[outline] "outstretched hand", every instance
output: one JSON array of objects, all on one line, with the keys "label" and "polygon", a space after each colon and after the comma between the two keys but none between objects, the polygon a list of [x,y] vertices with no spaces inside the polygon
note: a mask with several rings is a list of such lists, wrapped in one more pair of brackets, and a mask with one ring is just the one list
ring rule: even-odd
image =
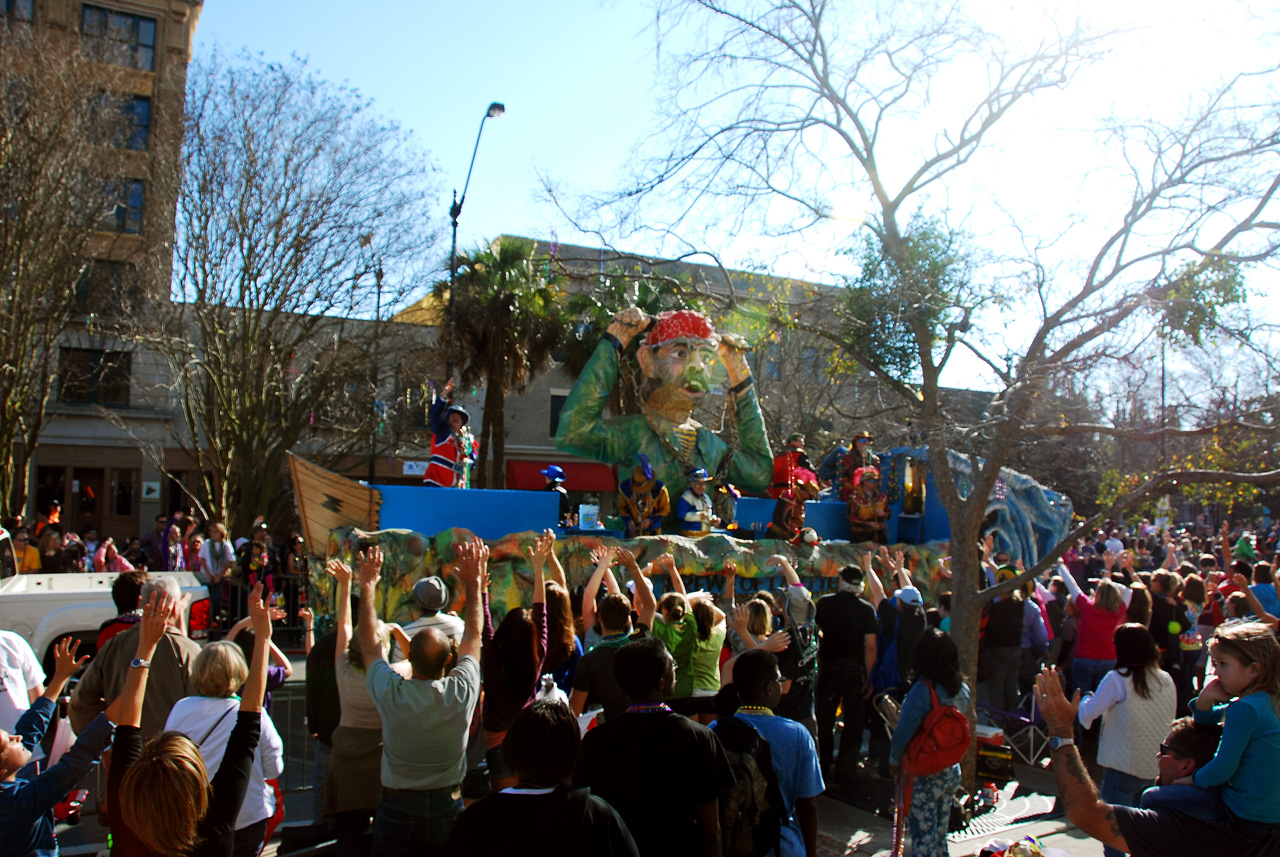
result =
[{"label": "outstretched hand", "polygon": [[533,546],[525,548],[525,552],[531,566],[535,568],[544,568],[554,550],[556,537],[550,530],[546,530],[542,533],[537,535]]},{"label": "outstretched hand", "polygon": [[1055,667],[1046,667],[1036,679],[1036,700],[1051,735],[1068,737],[1072,735],[1082,693],[1077,689],[1071,699],[1067,699],[1063,691],[1062,678]]},{"label": "outstretched hand", "polygon": [[335,558],[328,561],[325,568],[326,572],[340,585],[344,584],[349,585],[352,581],[353,573],[350,567],[340,560]]},{"label": "outstretched hand", "polygon": [[379,547],[375,545],[359,553],[360,569],[360,581],[362,586],[376,586],[380,579],[380,572],[383,562],[383,555]]},{"label": "outstretched hand", "polygon": [[256,583],[250,592],[247,601],[249,616],[256,638],[262,640],[270,639],[272,632],[272,618],[271,609],[263,601],[263,583]]},{"label": "outstretched hand", "polygon": [[487,590],[488,582],[487,562],[489,555],[489,549],[480,539],[476,538],[457,545],[456,552],[458,559],[458,575],[469,595]]},{"label": "outstretched hand", "polygon": [[77,659],[76,655],[81,641],[77,638],[68,636],[58,642],[54,650],[55,664],[53,683],[63,684],[81,668],[89,659],[89,654]]},{"label": "outstretched hand", "polygon": [[139,657],[147,660],[164,635],[168,625],[176,619],[178,601],[170,596],[157,591],[153,592],[149,603],[144,606],[142,619],[139,623],[139,640],[138,645]]},{"label": "outstretched hand", "polygon": [[789,632],[785,631],[778,631],[771,635],[759,644],[758,647],[774,653],[778,653],[787,649],[791,643],[791,636]]},{"label": "outstretched hand", "polygon": [[590,551],[589,557],[593,565],[598,565],[607,560],[612,561],[617,553],[617,548],[613,546],[600,545]]}]

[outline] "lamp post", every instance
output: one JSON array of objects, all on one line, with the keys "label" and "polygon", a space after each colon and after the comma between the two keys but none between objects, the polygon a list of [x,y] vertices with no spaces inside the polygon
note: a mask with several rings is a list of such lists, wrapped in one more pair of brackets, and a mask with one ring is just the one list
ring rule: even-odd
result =
[{"label": "lamp post", "polygon": [[450,210],[452,230],[452,238],[450,260],[450,278],[448,316],[448,332],[449,340],[447,354],[447,364],[446,379],[452,378],[454,365],[456,324],[456,265],[458,221],[465,199],[485,121],[489,118],[497,118],[505,113],[504,103],[492,102],[481,121],[461,197],[457,193],[456,186],[453,192],[453,200]]},{"label": "lamp post", "polygon": [[379,418],[377,411],[378,391],[378,371],[376,362],[381,330],[381,297],[384,272],[372,245],[373,232],[358,236],[358,245],[368,251],[369,265],[375,275],[375,312],[369,357],[369,366],[370,376],[369,381],[374,410],[370,432],[369,460],[368,465],[368,479],[371,484],[375,477],[375,466],[377,458],[377,433]]}]

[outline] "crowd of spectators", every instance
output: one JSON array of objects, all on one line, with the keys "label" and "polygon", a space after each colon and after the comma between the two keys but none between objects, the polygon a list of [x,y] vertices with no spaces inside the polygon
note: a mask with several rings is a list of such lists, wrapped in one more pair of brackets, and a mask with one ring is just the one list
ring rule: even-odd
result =
[{"label": "crowd of spectators", "polygon": [[[331,823],[340,855],[505,853],[658,855],[752,853],[761,842],[779,856],[817,854],[818,796],[830,787],[855,788],[867,778],[896,778],[935,706],[978,707],[982,720],[1036,704],[1053,738],[1052,764],[1067,815],[1113,853],[1274,854],[1280,829],[1280,795],[1269,782],[1280,761],[1280,651],[1270,563],[1259,560],[1268,538],[1224,528],[1212,534],[1112,533],[1071,550],[1051,573],[1005,591],[983,612],[978,676],[962,676],[945,594],[921,592],[909,557],[884,548],[839,571],[836,591],[816,600],[786,557],[765,561],[783,585],[774,592],[739,586],[733,562],[718,576],[685,579],[669,554],[643,566],[626,549],[600,549],[584,590],[572,592],[548,532],[528,550],[530,606],[490,603],[489,549],[478,538],[456,544],[456,561],[412,587],[417,616],[403,628],[377,618],[383,557],[375,542],[364,545],[353,567],[328,561],[336,627],[308,648],[308,729],[317,737],[317,812]],[[183,592],[172,576],[129,570],[112,587],[119,615],[102,626],[98,652],[86,666],[70,642],[59,645],[50,679],[8,636],[0,634],[8,696],[0,702],[0,821],[21,853],[55,853],[51,807],[110,743],[104,816],[119,854],[258,854],[280,819],[284,750],[269,710],[269,690],[288,678],[289,663],[270,638],[286,611],[270,606],[267,574],[251,577],[244,627],[203,649],[185,636]],[[960,768],[950,764],[915,778],[907,823],[916,855],[941,855]],[[78,742],[46,771],[37,758],[56,694],[83,667],[69,707]],[[1023,571],[990,540],[983,544],[982,586],[999,586]],[[1097,727],[1101,784],[1094,785],[1080,756],[1085,731]],[[156,537],[176,563],[184,520],[176,517]],[[900,704],[895,730],[867,704],[886,697]],[[488,795],[467,801],[478,774]],[[211,542],[225,542],[225,531],[210,527]],[[540,825],[560,836],[530,835]]]}]

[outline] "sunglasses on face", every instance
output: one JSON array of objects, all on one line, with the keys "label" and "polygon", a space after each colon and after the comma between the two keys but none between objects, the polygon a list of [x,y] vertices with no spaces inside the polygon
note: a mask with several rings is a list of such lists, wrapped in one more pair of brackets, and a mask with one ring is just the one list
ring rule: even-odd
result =
[{"label": "sunglasses on face", "polygon": [[1165,743],[1161,743],[1159,746],[1159,756],[1171,756],[1177,758],[1182,758],[1183,754]]}]

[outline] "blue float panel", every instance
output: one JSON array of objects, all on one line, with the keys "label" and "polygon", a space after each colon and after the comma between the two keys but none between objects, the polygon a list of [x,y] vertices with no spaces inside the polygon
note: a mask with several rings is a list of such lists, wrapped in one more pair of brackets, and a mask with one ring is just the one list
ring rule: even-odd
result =
[{"label": "blue float panel", "polygon": [[467,529],[486,540],[498,540],[511,533],[542,530],[556,527],[559,513],[559,494],[555,492],[443,488],[437,487],[392,485],[373,485],[382,495],[380,526],[385,529],[406,529],[425,534],[434,534],[455,527]]},{"label": "blue float panel", "polygon": [[[847,503],[838,502],[808,502],[805,507],[806,525],[814,529],[822,540],[850,540]],[[774,512],[776,501],[768,498],[743,497],[737,500],[736,519],[739,528],[752,528],[758,537],[762,538]]]}]

